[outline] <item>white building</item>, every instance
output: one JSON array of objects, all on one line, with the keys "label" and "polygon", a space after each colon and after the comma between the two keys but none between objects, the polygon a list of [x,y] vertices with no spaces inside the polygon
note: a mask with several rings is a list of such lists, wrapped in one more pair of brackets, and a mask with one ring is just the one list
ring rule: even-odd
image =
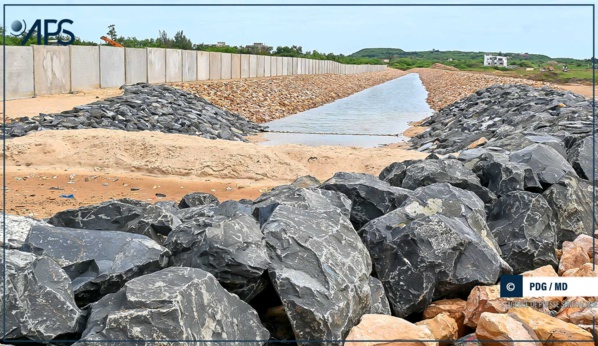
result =
[{"label": "white building", "polygon": [[484,57],[484,66],[498,66],[507,67],[507,57],[501,56],[497,56],[485,54]]}]

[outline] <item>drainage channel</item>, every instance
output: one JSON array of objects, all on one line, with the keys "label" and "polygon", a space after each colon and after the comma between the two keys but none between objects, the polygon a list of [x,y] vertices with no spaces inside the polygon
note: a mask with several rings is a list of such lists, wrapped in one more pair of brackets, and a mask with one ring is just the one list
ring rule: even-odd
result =
[{"label": "drainage channel", "polygon": [[409,122],[421,120],[433,113],[426,101],[427,93],[420,79],[418,74],[413,73],[364,90],[343,99],[284,118],[262,124],[268,127],[262,138],[266,139],[259,145],[301,144],[315,146],[328,146],[375,147],[409,140],[402,133],[409,128]]}]

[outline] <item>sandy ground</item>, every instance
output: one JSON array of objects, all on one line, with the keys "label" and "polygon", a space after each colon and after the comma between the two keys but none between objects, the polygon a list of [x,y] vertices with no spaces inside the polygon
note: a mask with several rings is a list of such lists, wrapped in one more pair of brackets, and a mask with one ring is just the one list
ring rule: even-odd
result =
[{"label": "sandy ground", "polygon": [[[6,115],[8,119],[26,116],[36,116],[40,113],[56,113],[71,109],[76,106],[85,105],[103,99],[120,95],[124,92],[118,88],[107,88],[105,89],[100,89],[63,94],[38,96],[34,98],[13,100],[6,101]],[[3,109],[0,109],[1,114]]]},{"label": "sandy ground", "polygon": [[[44,131],[7,141],[7,209],[10,213],[45,217],[65,208],[94,203],[112,198],[127,197],[156,200],[155,192],[166,194],[166,199],[178,199],[186,193],[198,191],[210,192],[223,199],[255,198],[266,188],[288,183],[303,175],[312,175],[324,181],[338,171],[362,172],[376,175],[390,163],[407,159],[424,158],[427,154],[390,147],[370,149],[332,146],[310,147],[298,145],[288,145],[268,147],[250,143],[203,139],[192,136],[151,132],[126,132],[114,130],[90,129],[86,130]],[[59,198],[61,194],[74,194],[74,199]],[[70,174],[75,174],[74,183],[68,184]],[[131,187],[140,187],[139,191],[130,191]]]}]

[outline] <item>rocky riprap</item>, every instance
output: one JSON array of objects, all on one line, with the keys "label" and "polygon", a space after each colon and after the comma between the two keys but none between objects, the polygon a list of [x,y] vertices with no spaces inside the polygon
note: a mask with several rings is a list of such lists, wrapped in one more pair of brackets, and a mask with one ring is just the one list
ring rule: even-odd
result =
[{"label": "rocky riprap", "polygon": [[[327,340],[322,344],[341,345],[346,337],[373,330],[366,325],[381,315],[395,315],[388,322],[402,328],[413,328],[413,334],[455,339],[473,331],[476,325],[465,319],[425,314],[429,307],[443,301],[456,302],[495,286],[501,274],[520,273],[544,266],[569,276],[588,271],[580,267],[589,261],[587,239],[594,235],[591,223],[571,224],[589,216],[591,201],[580,178],[567,171],[557,183],[534,186],[534,192],[526,191],[523,172],[507,190],[484,187],[475,167],[494,162],[506,165],[505,158],[486,153],[468,161],[435,157],[392,164],[377,177],[365,174],[342,172],[323,182],[304,176],[292,184],[280,186],[253,200],[219,201],[208,193],[192,193],[177,201],[162,201],[154,204],[130,199],[113,200],[60,212],[43,221],[8,214],[6,227],[7,267],[6,301],[12,308],[7,321],[7,340],[78,340],[78,346],[109,339],[139,341],[184,339],[191,340],[256,340],[255,345],[291,339],[302,345],[309,340]],[[517,165],[537,182],[539,172]],[[39,323],[38,319],[53,313],[52,324]],[[422,312],[426,319],[413,326],[408,320],[421,320]],[[573,194],[577,200],[560,201]],[[441,325],[444,333],[430,331]],[[55,312],[50,304],[65,307]]]},{"label": "rocky riprap", "polygon": [[[581,146],[572,157],[579,153],[583,155],[587,152],[587,147],[577,143],[592,133],[592,102],[581,95],[553,89],[548,87],[536,88],[526,85],[494,85],[487,88],[479,90],[471,95],[443,108],[420,125],[430,127],[424,132],[411,139],[412,147],[420,151],[433,152],[437,154],[448,154],[457,152],[466,148],[482,138],[481,145],[486,148],[497,147],[513,152],[534,143],[539,143],[547,145],[562,153],[564,149],[572,147],[577,144]],[[588,166],[582,164],[576,169],[587,170]]]},{"label": "rocky riprap", "polygon": [[202,98],[179,89],[164,85],[152,85],[143,83],[122,87],[125,94],[84,105],[75,107],[71,110],[55,114],[42,114],[30,118],[26,117],[15,119],[6,125],[6,134],[7,138],[23,136],[31,132],[43,130],[60,130],[98,128],[103,129],[113,129],[129,131],[156,131],[171,133],[193,135],[211,139],[220,139],[240,141],[247,141],[243,137],[262,131],[263,127],[239,115],[220,108]]}]

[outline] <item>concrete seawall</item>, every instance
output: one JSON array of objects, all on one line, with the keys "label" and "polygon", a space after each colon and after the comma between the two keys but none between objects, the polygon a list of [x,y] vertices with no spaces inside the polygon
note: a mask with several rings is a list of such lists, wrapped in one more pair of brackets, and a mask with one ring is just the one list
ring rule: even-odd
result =
[{"label": "concrete seawall", "polygon": [[[381,71],[386,69],[386,65],[346,65],[327,60],[315,60],[300,58],[237,54],[157,48],[120,48],[108,46],[6,46],[6,100],[25,98],[40,95],[65,93],[74,91],[113,87],[140,82],[157,83],[231,79],[310,74],[352,74]],[[4,54],[0,49],[0,57]]]}]

